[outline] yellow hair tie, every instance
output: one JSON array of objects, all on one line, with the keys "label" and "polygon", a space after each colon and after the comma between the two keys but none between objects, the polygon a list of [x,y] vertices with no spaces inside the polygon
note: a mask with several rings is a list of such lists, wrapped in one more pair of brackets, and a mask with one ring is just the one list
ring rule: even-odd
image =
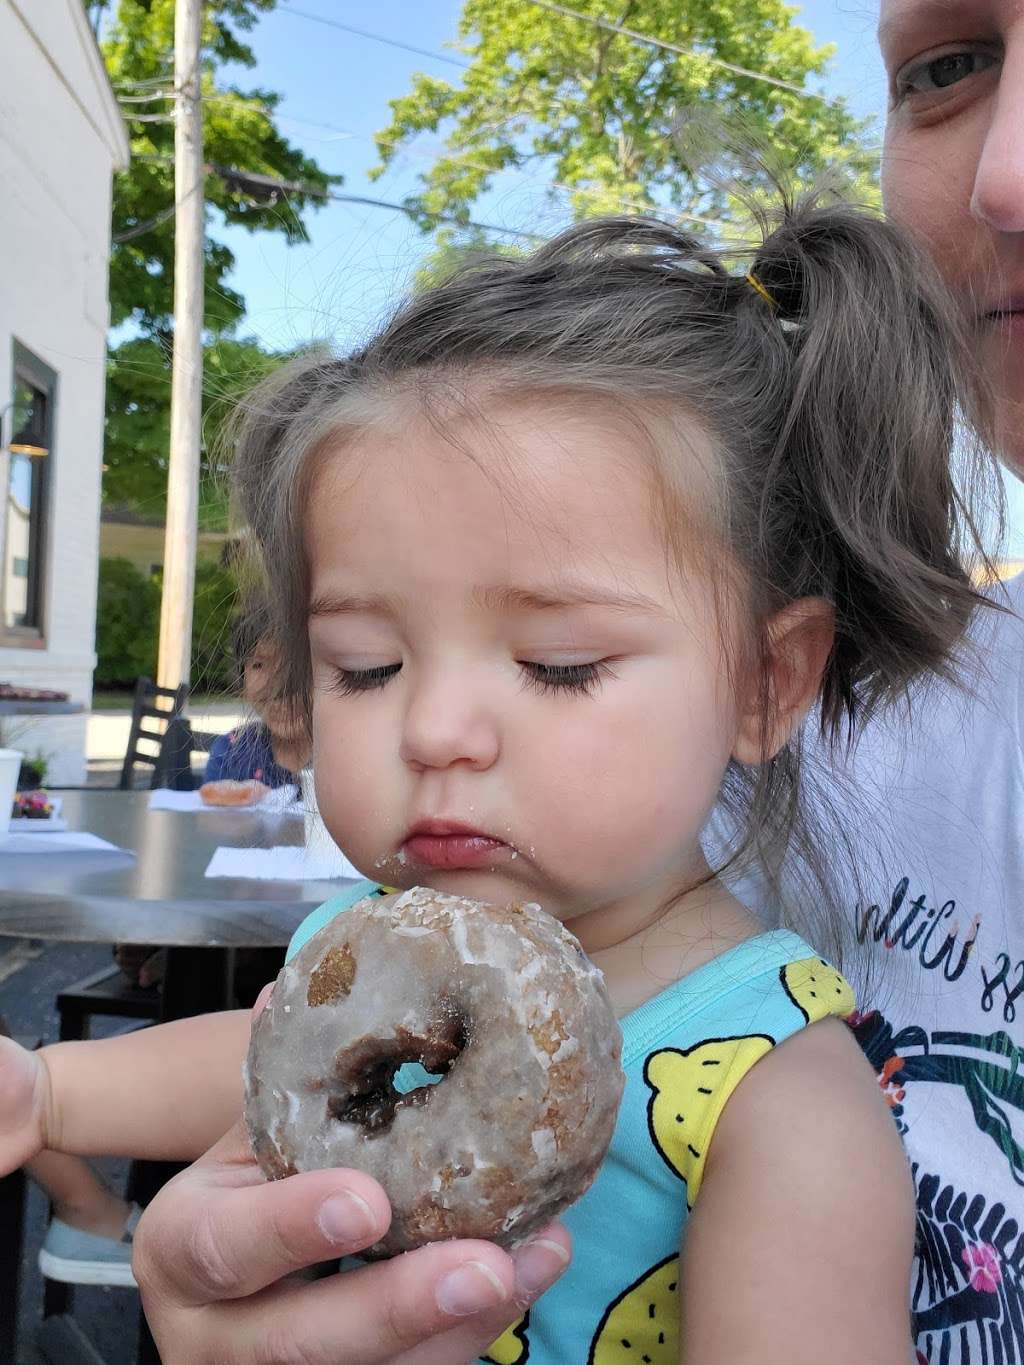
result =
[{"label": "yellow hair tie", "polygon": [[761,282],[757,278],[754,274],[748,272],[745,276],[745,280],[766,303],[773,309],[777,309],[778,305],[777,302]]}]

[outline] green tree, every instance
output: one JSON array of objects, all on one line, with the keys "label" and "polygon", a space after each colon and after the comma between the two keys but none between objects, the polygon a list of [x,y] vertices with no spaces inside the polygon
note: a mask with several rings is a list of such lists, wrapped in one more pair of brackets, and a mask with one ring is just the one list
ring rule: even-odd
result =
[{"label": "green tree", "polygon": [[412,286],[413,292],[420,292],[444,282],[460,269],[483,257],[490,258],[496,254],[512,257],[523,255],[525,248],[491,240],[485,230],[475,227],[465,230],[446,231],[426,254],[413,276]]},{"label": "green tree", "polygon": [[554,185],[567,192],[574,217],[635,207],[702,216],[728,214],[728,198],[695,182],[676,134],[677,121],[686,110],[726,111],[752,138],[784,149],[791,170],[804,175],[844,160],[856,182],[871,182],[875,160],[865,144],[866,125],[853,118],[842,102],[822,94],[822,80],[833,48],[815,45],[812,36],[793,21],[798,10],[780,0],[625,0],[614,13],[618,24],[685,51],[654,47],[600,26],[609,20],[605,0],[572,0],[578,19],[530,4],[497,5],[491,0],[465,0],[459,24],[459,48],[470,61],[459,85],[431,75],[416,74],[411,92],[391,102],[392,121],[378,136],[379,174],[421,133],[442,134],[446,150],[422,176],[420,192],[409,201],[425,231],[435,225],[431,215],[442,212],[467,219],[473,205],[502,173],[539,165]]},{"label": "green tree", "polygon": [[[126,340],[109,354],[107,379],[103,493],[105,506],[123,508],[154,522],[161,522],[165,516],[169,441],[171,373],[169,347],[160,337],[140,336]],[[204,530],[226,530],[225,427],[239,399],[255,384],[289,358],[290,353],[268,352],[256,340],[219,336],[205,346],[199,525]]]},{"label": "green tree", "polygon": [[[226,331],[244,315],[244,300],[227,282],[235,261],[231,250],[216,235],[216,222],[283,234],[290,243],[308,240],[303,214],[323,203],[328,190],[341,179],[328,174],[284,138],[274,122],[280,95],[261,88],[244,89],[224,79],[225,64],[253,68],[256,56],[242,38],[276,0],[206,0],[204,15],[202,88],[208,231],[206,236],[205,321],[211,333]],[[113,245],[110,274],[111,325],[128,322],[145,335],[168,335],[173,305],[174,191],[172,97],[174,0],[116,0],[100,45],[128,125],[132,156],[128,169],[115,178],[112,217]],[[239,172],[292,186],[283,191]],[[108,6],[89,6],[94,14]]]}]

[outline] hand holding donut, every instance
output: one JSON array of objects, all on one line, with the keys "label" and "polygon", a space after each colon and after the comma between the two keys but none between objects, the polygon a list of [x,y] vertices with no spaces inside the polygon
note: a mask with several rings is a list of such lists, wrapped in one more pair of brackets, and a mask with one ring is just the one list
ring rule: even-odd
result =
[{"label": "hand holding donut", "polygon": [[285,1278],[307,1267],[369,1247],[385,1233],[391,1213],[381,1186],[364,1173],[335,1169],[313,1171],[266,1184],[254,1160],[241,1122],[196,1163],[168,1184],[147,1209],[136,1234],[133,1264],[148,1319],[165,1365],[273,1365],[386,1365],[468,1365],[563,1272],[570,1258],[569,1235],[557,1224],[542,1231],[510,1255],[486,1241],[438,1242],[391,1260],[310,1283]]}]

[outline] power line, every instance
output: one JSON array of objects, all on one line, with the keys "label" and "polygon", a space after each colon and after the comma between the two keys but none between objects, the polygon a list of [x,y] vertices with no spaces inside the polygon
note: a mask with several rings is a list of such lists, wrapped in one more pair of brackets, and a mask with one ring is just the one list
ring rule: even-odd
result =
[{"label": "power line", "polygon": [[290,14],[359,37],[464,69],[469,67],[470,63],[439,53],[424,49],[381,35],[369,32],[286,4],[277,12]]},{"label": "power line", "polygon": [[[473,228],[525,240],[542,241],[544,235],[498,225],[463,219],[455,215],[415,208],[407,204],[327,190],[315,185],[280,180],[264,174],[205,162],[205,169],[208,174],[216,174],[242,193],[255,193],[255,199],[264,198],[269,192],[301,194],[316,198],[395,211],[411,218],[426,217],[436,222],[447,223],[463,228]],[[173,158],[156,154],[137,154],[136,160],[160,164],[173,164]]]},{"label": "power line", "polygon": [[614,34],[621,35],[641,44],[687,57],[704,59],[713,65],[737,75],[760,81],[796,94],[804,98],[814,98],[813,93],[795,84],[726,61],[703,52],[649,36],[638,31],[595,16],[584,14],[549,0],[524,0],[529,4]]}]

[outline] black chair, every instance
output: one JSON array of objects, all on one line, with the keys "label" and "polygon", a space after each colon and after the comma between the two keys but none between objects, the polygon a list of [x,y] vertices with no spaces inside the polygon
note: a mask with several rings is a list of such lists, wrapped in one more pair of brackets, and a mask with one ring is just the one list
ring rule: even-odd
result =
[{"label": "black chair", "polygon": [[203,781],[202,769],[193,769],[193,755],[201,755],[203,768],[213,742],[218,738],[217,734],[193,729],[188,719],[181,715],[176,715],[169,722],[162,743],[159,760],[153,774],[152,787],[163,787],[181,791],[195,790]]},{"label": "black chair", "polygon": [[[151,988],[143,989],[128,982],[119,968],[113,963],[60,991],[56,998],[60,1041],[89,1038],[91,1016],[101,1015],[155,1022],[161,1018],[161,1000],[158,992]],[[202,783],[202,773],[192,769],[193,753],[207,753],[217,734],[194,730],[180,711],[172,713],[153,765],[152,787],[168,787],[174,790],[192,791]],[[153,685],[141,678],[136,690],[136,711],[133,715],[133,736],[135,732],[135,714],[139,713],[138,703],[143,684]],[[175,697],[187,690],[182,688],[173,693],[168,689],[154,689]],[[129,740],[129,753],[125,759],[127,772],[132,745]],[[142,761],[153,761],[144,756]]]},{"label": "black chair", "polygon": [[130,731],[118,787],[121,790],[130,790],[134,787],[135,768],[140,765],[149,765],[153,770],[151,785],[161,785],[161,770],[165,761],[166,732],[158,727],[181,716],[188,698],[188,687],[185,683],[175,689],[160,687],[149,678],[139,677],[136,682]]}]

